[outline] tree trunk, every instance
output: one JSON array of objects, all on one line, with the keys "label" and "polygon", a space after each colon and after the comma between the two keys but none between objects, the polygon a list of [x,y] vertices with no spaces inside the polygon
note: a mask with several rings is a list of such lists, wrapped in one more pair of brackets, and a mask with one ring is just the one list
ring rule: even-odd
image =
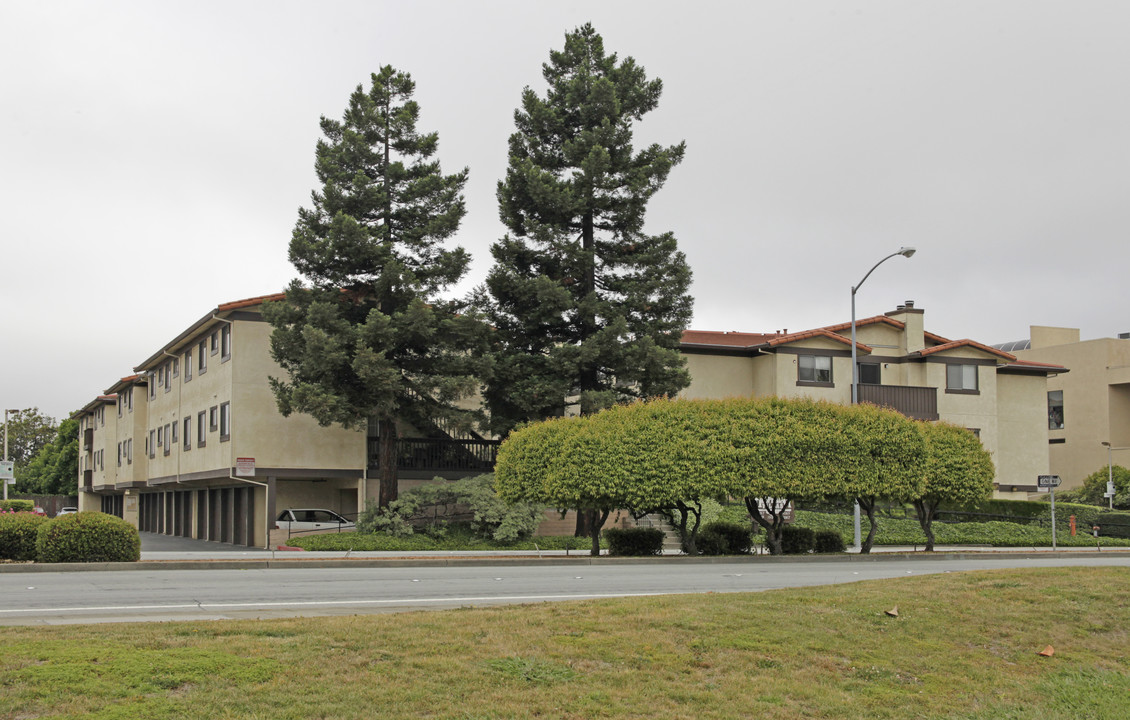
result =
[{"label": "tree trunk", "polygon": [[[595,234],[593,213],[589,212],[582,217],[582,263],[580,285],[580,301],[583,305],[587,297],[596,291],[595,255]],[[586,398],[586,392],[597,391],[599,383],[598,368],[589,361],[583,361],[579,369],[578,385],[581,396],[581,415],[588,415],[600,409],[592,404],[591,399]],[[597,323],[594,311],[584,310],[579,319],[580,341],[582,345],[597,333]]]},{"label": "tree trunk", "polygon": [[596,557],[600,556],[600,538],[601,530],[610,513],[610,510],[591,510],[594,520],[592,525],[591,536],[592,541],[590,555]]},{"label": "tree trunk", "polygon": [[926,537],[926,541],[925,552],[932,552],[934,549],[935,538],[932,529],[932,524],[937,506],[931,504],[924,500],[920,499],[913,502],[920,525]]},{"label": "tree trunk", "polygon": [[[691,556],[697,556],[699,553],[697,549],[697,533],[701,523],[701,504],[695,507],[678,500],[675,508],[679,514],[679,525],[678,529],[684,552]],[[688,532],[688,525],[693,517],[693,522]]]},{"label": "tree trunk", "polygon": [[867,536],[861,542],[860,554],[869,554],[871,550],[877,530],[877,523],[875,515],[876,499],[875,497],[856,499],[860,507],[865,513],[868,519],[870,527]]},{"label": "tree trunk", "polygon": [[381,419],[378,423],[378,441],[379,445],[378,460],[378,475],[379,485],[378,506],[382,508],[386,507],[398,498],[397,449],[398,432],[395,420]]},{"label": "tree trunk", "polygon": [[768,511],[769,515],[768,519],[762,515],[756,498],[746,497],[744,501],[751,518],[766,530],[766,544],[769,548],[771,555],[783,555],[781,529],[784,523],[784,515],[791,500],[786,502],[779,512]]},{"label": "tree trunk", "polygon": [[574,537],[588,537],[591,535],[596,511],[588,509],[577,509]]}]

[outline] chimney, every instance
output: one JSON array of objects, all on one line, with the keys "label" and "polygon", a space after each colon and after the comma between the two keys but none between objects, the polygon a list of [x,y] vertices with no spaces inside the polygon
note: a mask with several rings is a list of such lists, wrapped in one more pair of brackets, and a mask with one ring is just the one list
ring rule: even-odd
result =
[{"label": "chimney", "polygon": [[925,346],[923,314],[924,310],[915,307],[915,300],[906,300],[893,311],[886,313],[887,316],[904,323],[905,327],[899,342],[899,348],[902,353],[909,354],[923,350]]}]

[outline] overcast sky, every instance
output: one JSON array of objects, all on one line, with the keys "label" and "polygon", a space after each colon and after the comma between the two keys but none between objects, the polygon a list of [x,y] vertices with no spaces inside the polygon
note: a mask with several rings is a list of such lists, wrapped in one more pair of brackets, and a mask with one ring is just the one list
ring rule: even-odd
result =
[{"label": "overcast sky", "polygon": [[493,192],[506,167],[507,140],[523,86],[545,91],[539,69],[569,30],[591,20],[610,51],[632,56],[665,85],[660,105],[638,126],[636,144],[687,142],[686,158],[650,205],[648,231],[674,231],[694,273],[694,330],[799,330],[849,320],[851,287],[881,258],[907,244],[919,249],[913,259],[892,258],[870,277],[858,296],[858,316],[879,314],[910,298],[923,308],[929,331],[989,343],[1025,338],[1030,324],[1080,327],[1085,339],[1130,331],[1127,297],[1130,215],[1130,3],[1122,1],[754,2],[142,2],[6,0],[0,6],[0,235],[3,250],[0,406],[35,407],[59,419],[85,404],[219,303],[279,291],[296,275],[286,256],[291,230],[315,183],[313,162],[320,115],[340,118],[350,92],[385,63],[410,72],[416,81],[422,129],[440,132],[439,157],[447,173],[468,166],[467,214],[456,240],[474,255],[464,290],[482,281],[490,265],[489,245],[503,234]]}]

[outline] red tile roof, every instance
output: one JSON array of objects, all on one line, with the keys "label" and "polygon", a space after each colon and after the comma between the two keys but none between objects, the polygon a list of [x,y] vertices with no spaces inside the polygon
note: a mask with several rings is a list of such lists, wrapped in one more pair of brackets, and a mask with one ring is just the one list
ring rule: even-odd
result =
[{"label": "red tile roof", "polygon": [[[788,344],[802,340],[822,337],[851,346],[851,339],[823,328],[816,329],[787,334],[779,336],[773,336],[766,344],[771,347],[775,347]],[[865,344],[857,342],[857,347],[866,352],[871,352],[871,348]]]},{"label": "red tile roof", "polygon": [[217,312],[232,310],[259,305],[265,302],[282,300],[285,299],[285,292],[254,297],[221,304],[217,306]]},{"label": "red tile roof", "polygon": [[683,333],[681,343],[686,344],[733,347],[748,347],[763,344],[769,339],[777,336],[773,334],[709,331],[700,331],[688,330]]},{"label": "red tile roof", "polygon": [[945,343],[925,349],[915,354],[920,356],[924,356],[961,347],[970,347],[988,353],[995,355],[1011,362],[1015,362],[1017,358],[1011,354],[969,339],[963,339]]}]

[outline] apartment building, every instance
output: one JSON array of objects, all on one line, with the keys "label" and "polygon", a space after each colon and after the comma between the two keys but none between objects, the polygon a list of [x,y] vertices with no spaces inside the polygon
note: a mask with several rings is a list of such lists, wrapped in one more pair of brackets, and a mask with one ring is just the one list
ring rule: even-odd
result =
[{"label": "apartment building", "polygon": [[[80,459],[80,509],[100,510],[123,517],[144,531],[253,546],[269,546],[279,512],[291,508],[326,508],[351,518],[377,498],[377,481],[368,482],[378,463],[375,428],[357,430],[319,426],[312,416],[296,413],[284,418],[278,411],[268,377],[285,375],[269,354],[271,327],[261,315],[262,303],[285,298],[281,293],[220,304],[135,367],[134,374],[121,379],[77,413],[84,441]],[[452,478],[491,470],[497,442],[471,433],[456,434],[438,427],[403,427],[397,450],[397,464],[403,487],[439,476]]]},{"label": "apartment building", "polygon": [[1063,490],[1078,487],[1084,478],[1111,463],[1130,466],[1130,333],[1123,333],[1116,338],[1080,339],[1080,329],[1030,325],[1030,337],[1024,340],[1005,343],[996,346],[1026,361],[1068,365],[1072,371],[1069,375],[1058,374],[1049,378],[1045,410],[1046,441],[1049,445],[1051,473],[1061,476]]},{"label": "apartment building", "polygon": [[[966,427],[979,436],[996,466],[995,496],[1023,499],[1036,490],[1037,475],[1048,473],[1049,462],[1046,433],[1046,401],[1049,377],[1067,373],[1066,367],[1020,359],[1009,353],[969,339],[953,340],[925,330],[923,310],[910,301],[893,311],[857,321],[856,353],[859,370],[858,401],[884,405],[920,420],[942,420]],[[797,332],[779,331],[768,333],[685,331],[680,349],[687,359],[692,382],[680,395],[690,398],[717,398],[739,396],[805,397],[850,404],[852,379],[850,322]]]}]

